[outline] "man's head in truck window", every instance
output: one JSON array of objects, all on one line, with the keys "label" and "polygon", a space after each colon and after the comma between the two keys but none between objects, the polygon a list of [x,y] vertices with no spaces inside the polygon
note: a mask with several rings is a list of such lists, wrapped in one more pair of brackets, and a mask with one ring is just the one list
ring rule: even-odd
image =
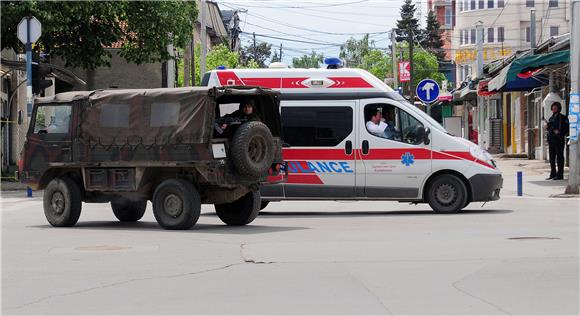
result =
[{"label": "man's head in truck window", "polygon": [[255,106],[252,99],[248,99],[241,103],[240,109],[241,109],[246,116],[247,116],[251,115],[255,113]]}]

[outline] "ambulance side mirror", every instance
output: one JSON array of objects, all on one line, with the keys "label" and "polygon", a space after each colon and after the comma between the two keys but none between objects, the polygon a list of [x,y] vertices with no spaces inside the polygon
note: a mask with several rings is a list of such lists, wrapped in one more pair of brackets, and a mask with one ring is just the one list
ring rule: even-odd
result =
[{"label": "ambulance side mirror", "polygon": [[427,127],[425,128],[424,129],[424,136],[423,141],[425,145],[429,145],[430,143],[430,129],[431,128]]}]

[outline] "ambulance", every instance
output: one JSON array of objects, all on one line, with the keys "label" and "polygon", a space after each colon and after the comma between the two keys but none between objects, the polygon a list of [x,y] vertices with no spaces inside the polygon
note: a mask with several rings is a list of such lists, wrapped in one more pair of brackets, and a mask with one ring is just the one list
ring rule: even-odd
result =
[{"label": "ambulance", "polygon": [[[283,183],[269,184],[261,186],[262,208],[271,201],[294,200],[387,200],[416,203],[428,203],[434,211],[444,213],[459,212],[471,202],[498,200],[503,178],[490,154],[465,139],[450,134],[440,124],[377,78],[365,70],[334,67],[323,69],[293,69],[285,68],[263,69],[217,69],[206,73],[202,79],[202,86],[260,86],[281,91],[280,106],[284,140],[283,157],[287,164],[288,179]],[[389,126],[380,134],[367,128],[373,125]]]}]

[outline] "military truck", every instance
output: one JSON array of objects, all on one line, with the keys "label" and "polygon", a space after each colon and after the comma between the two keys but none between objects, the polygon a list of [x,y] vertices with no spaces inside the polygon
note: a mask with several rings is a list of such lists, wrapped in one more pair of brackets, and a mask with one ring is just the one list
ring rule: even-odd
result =
[{"label": "military truck", "polygon": [[[260,205],[259,185],[268,178],[272,181],[282,178],[281,131],[279,108],[279,93],[257,87],[237,87],[215,88],[190,87],[186,88],[163,89],[73,91],[36,99],[20,166],[21,181],[36,189],[44,189],[44,212],[49,224],[59,227],[76,225],[81,213],[82,203],[110,203],[114,215],[121,221],[139,221],[144,214],[149,199],[152,203],[153,213],[160,226],[167,229],[189,229],[196,223],[200,215],[201,204],[213,204],[220,219],[228,225],[244,225],[253,221],[259,213]],[[258,120],[232,122],[235,118],[228,117],[229,134],[216,132],[224,108],[231,108],[248,99],[255,105]]]}]

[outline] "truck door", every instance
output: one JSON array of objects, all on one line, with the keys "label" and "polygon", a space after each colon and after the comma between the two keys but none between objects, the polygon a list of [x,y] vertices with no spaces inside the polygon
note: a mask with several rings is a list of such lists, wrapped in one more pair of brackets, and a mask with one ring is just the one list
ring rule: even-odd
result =
[{"label": "truck door", "polygon": [[72,160],[71,129],[72,107],[70,104],[57,104],[53,105],[39,105],[34,112],[34,119],[31,123],[28,133],[27,141],[24,150],[25,155],[24,159],[25,167],[31,177],[42,174],[45,169],[52,163],[70,162]]},{"label": "truck door", "polygon": [[372,198],[391,198],[395,199],[408,198],[418,198],[421,185],[431,171],[431,146],[423,142],[424,137],[422,132],[426,127],[424,123],[408,111],[404,110],[398,102],[390,102],[384,99],[361,100],[360,113],[359,143],[356,147],[360,149],[361,170],[360,181],[364,181],[364,196]]},{"label": "truck door", "polygon": [[354,146],[356,134],[354,128],[354,121],[357,114],[355,107],[356,102],[351,100],[311,101],[282,101],[281,114],[285,146],[283,150],[284,159],[288,164],[288,178],[284,186],[285,198],[343,198],[354,197],[356,172]]}]

